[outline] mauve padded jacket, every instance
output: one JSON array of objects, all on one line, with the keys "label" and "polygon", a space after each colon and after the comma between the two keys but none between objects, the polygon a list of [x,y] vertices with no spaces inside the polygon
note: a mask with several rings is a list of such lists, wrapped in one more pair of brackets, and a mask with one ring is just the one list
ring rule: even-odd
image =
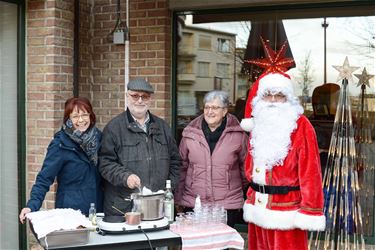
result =
[{"label": "mauve padded jacket", "polygon": [[211,155],[208,144],[201,127],[203,115],[196,118],[184,129],[181,142],[179,148],[181,157],[183,162],[180,173],[180,182],[175,197],[176,204],[192,208],[195,204],[196,195],[199,194],[203,205],[205,203],[221,205],[226,209],[237,209],[242,208],[244,200],[243,190],[246,186],[247,182],[244,171],[244,162],[247,150],[248,137],[239,124],[238,120],[232,115],[228,113],[226,126]]}]

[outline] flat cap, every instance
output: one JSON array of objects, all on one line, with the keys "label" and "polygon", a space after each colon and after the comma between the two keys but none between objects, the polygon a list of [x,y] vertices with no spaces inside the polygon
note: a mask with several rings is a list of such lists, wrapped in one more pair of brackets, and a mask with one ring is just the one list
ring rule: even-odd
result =
[{"label": "flat cap", "polygon": [[127,87],[128,90],[138,91],[142,91],[150,93],[154,93],[154,89],[153,88],[149,82],[142,78],[137,78],[129,81]]}]

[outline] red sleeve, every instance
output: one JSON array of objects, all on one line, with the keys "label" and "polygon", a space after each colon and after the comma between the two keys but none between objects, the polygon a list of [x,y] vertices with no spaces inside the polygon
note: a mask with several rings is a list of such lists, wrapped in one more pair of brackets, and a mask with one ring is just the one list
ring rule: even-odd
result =
[{"label": "red sleeve", "polygon": [[301,117],[298,122],[298,131],[296,134],[296,139],[299,140],[297,144],[299,146],[298,163],[299,168],[298,171],[301,196],[301,207],[298,212],[296,220],[297,226],[303,229],[318,230],[324,230],[325,224],[325,216],[323,215],[324,199],[322,184],[322,180],[320,160],[316,135],[314,129],[306,117]]}]

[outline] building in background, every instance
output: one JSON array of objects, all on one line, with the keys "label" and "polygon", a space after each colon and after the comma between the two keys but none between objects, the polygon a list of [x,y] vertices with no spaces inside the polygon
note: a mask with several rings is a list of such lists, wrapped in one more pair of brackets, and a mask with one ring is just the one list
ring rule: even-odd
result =
[{"label": "building in background", "polygon": [[200,28],[196,27],[184,26],[182,29],[182,39],[178,47],[177,89],[178,101],[178,115],[185,116],[193,116],[203,110],[203,98],[206,93],[213,89],[227,91],[233,104],[236,85],[235,84],[235,78],[233,73],[235,69],[235,34]]}]

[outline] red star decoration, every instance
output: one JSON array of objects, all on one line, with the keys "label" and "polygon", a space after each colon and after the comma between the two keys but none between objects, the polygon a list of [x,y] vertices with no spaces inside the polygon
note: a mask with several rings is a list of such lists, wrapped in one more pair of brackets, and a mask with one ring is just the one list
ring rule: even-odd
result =
[{"label": "red star decoration", "polygon": [[293,58],[285,58],[286,51],[288,44],[287,40],[284,42],[279,51],[274,51],[271,47],[269,43],[269,41],[264,41],[264,40],[261,36],[261,41],[263,45],[264,52],[266,57],[264,58],[252,60],[245,60],[245,62],[257,65],[258,66],[265,69],[265,70],[264,74],[271,73],[281,72],[282,73],[286,72],[289,68],[295,65]]}]

